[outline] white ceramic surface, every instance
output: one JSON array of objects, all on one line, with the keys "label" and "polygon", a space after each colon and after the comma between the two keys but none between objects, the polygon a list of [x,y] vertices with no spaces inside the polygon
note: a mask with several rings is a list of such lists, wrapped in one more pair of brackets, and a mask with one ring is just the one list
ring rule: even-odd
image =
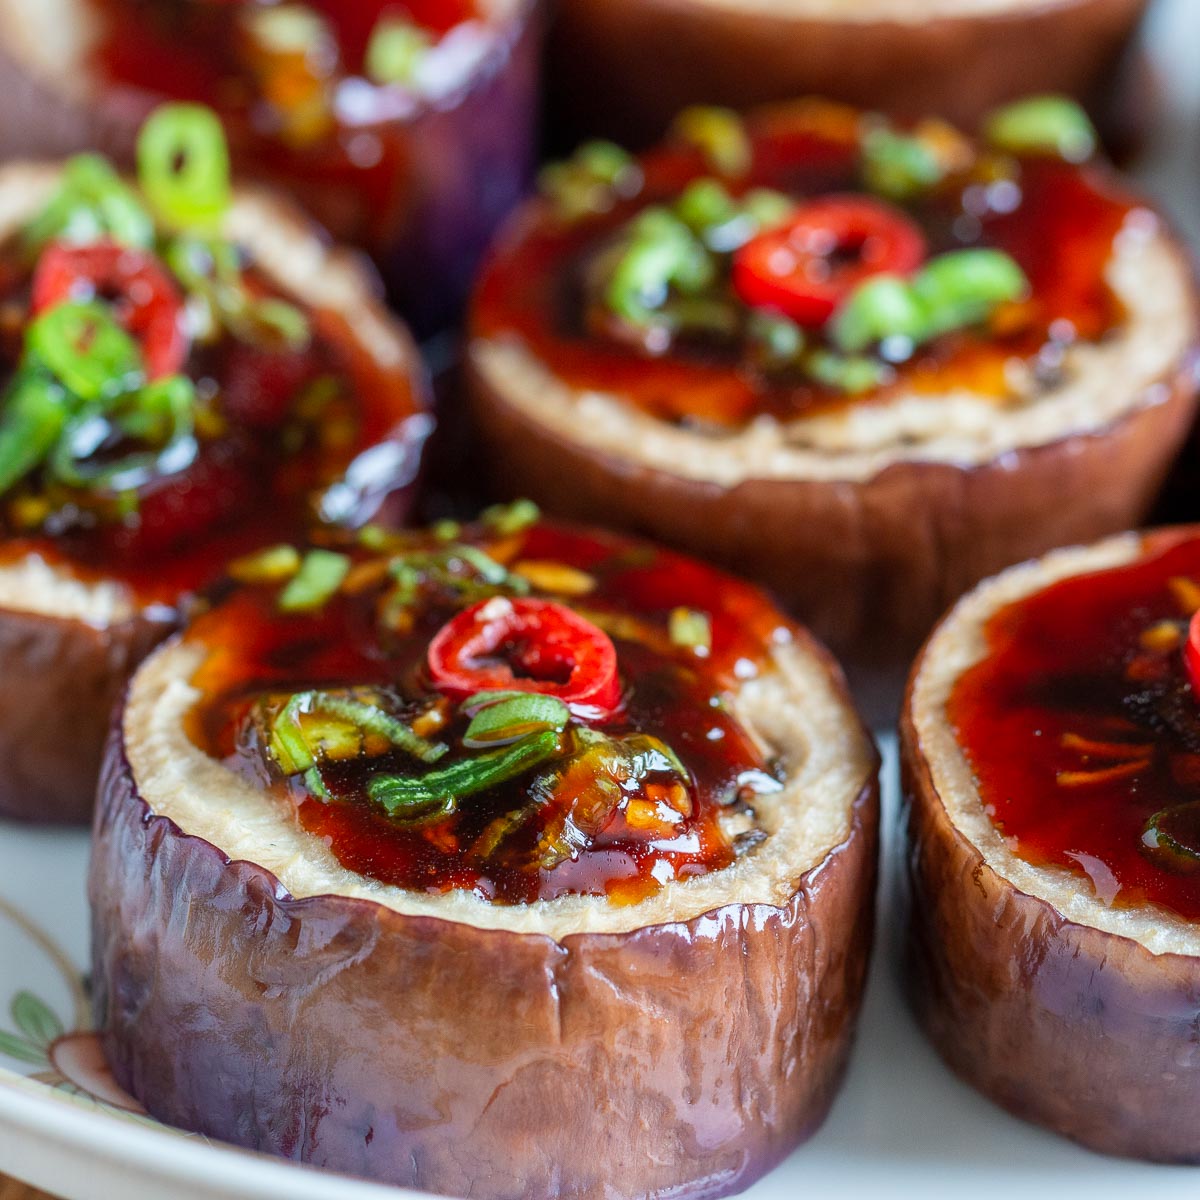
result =
[{"label": "white ceramic surface", "polygon": [[[87,1029],[79,972],[87,954],[86,835],[0,825],[0,1169],[71,1200],[373,1200],[412,1194],[337,1177],[227,1148],[165,1128],[137,1113],[106,1076],[91,1039],[73,1034]],[[1097,1157],[1007,1116],[952,1077],[921,1038],[899,995],[895,979],[891,870],[883,884],[880,940],[859,1038],[845,1088],[820,1134],[746,1194],[748,1200],[791,1200],[799,1194],[902,1197],[1086,1195],[1096,1200],[1200,1195],[1200,1170],[1151,1166]],[[1151,29],[1151,49],[1170,82],[1169,114],[1141,174],[1200,246],[1200,0],[1159,0]],[[884,742],[886,811],[894,817],[897,791],[893,738],[887,733]],[[894,863],[893,845],[886,845],[887,863]]]}]

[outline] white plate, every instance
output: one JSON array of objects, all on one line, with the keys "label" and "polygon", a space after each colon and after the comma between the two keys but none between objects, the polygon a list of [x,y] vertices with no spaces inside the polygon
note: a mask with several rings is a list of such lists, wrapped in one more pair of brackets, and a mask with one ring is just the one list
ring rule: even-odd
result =
[{"label": "white plate", "polygon": [[[80,968],[87,960],[86,835],[6,826],[0,827],[0,1169],[71,1200],[380,1200],[413,1194],[355,1181],[229,1148],[167,1128],[133,1111],[107,1076],[88,1028]],[[858,1041],[848,1078],[829,1120],[815,1138],[748,1192],[746,1200],[793,1200],[798,1194],[844,1195],[1010,1197],[1015,1191],[1083,1193],[1096,1200],[1198,1195],[1200,1174],[1189,1168],[1165,1168],[1102,1158],[1013,1119],[960,1083],[943,1067],[916,1029],[896,986],[891,870],[886,870],[878,947]],[[1170,82],[1170,111],[1142,174],[1200,246],[1200,17],[1200,0],[1161,0],[1153,18],[1151,48]],[[893,738],[885,736],[885,811],[894,817],[897,787]],[[894,845],[885,841],[885,862],[895,864]]]}]

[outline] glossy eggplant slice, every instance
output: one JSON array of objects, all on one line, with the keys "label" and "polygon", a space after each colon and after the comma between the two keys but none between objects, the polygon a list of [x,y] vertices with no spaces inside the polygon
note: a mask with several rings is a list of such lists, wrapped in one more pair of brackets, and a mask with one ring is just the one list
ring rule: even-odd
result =
[{"label": "glossy eggplant slice", "polygon": [[447,1194],[495,1197],[725,1195],[754,1181],[819,1126],[834,1096],[853,1034],[871,941],[878,809],[876,757],[830,657],[754,588],[646,543],[544,523],[516,525],[502,512],[483,525],[370,537],[371,549],[344,547],[344,581],[304,615],[280,613],[278,587],[238,587],[145,661],[132,682],[107,749],[91,870],[96,1014],[117,1078],[160,1119],[207,1135],[330,1169]]},{"label": "glossy eggplant slice", "polygon": [[1200,1162],[1200,1139],[1189,1116],[1200,1099],[1200,1066],[1194,1043],[1195,999],[1200,983],[1200,879],[1195,870],[1195,814],[1200,783],[1200,712],[1185,648],[1200,600],[1200,532],[1195,526],[1120,537],[1060,551],[996,576],[962,599],[934,632],[912,674],[902,727],[904,787],[908,807],[911,914],[907,956],[912,1000],[930,1040],[958,1074],[1008,1110],[1102,1152],[1170,1162]]}]

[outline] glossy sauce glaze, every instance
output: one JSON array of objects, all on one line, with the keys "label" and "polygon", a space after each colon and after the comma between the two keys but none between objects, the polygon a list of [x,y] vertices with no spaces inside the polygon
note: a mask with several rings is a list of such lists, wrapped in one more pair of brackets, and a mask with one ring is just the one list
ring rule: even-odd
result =
[{"label": "glossy sauce glaze", "polygon": [[[52,516],[36,530],[23,528],[19,519],[20,492],[0,497],[0,566],[33,555],[68,568],[80,580],[115,580],[128,586],[138,605],[167,604],[218,577],[229,559],[274,542],[303,538],[312,525],[328,520],[354,527],[380,515],[410,481],[414,463],[398,472],[398,459],[414,453],[404,442],[406,422],[422,422],[422,403],[406,360],[383,365],[370,356],[338,312],[309,311],[311,339],[301,350],[250,344],[225,333],[213,346],[195,346],[183,370],[212,398],[213,430],[201,438],[197,459],[178,473],[158,476],[137,491],[136,510],[123,517],[89,516],[87,499]],[[9,264],[0,300],[6,333],[0,337],[0,384],[6,383],[17,365],[29,309],[29,273]],[[317,412],[302,414],[305,393],[325,396]],[[275,295],[266,279],[251,272],[250,279],[258,295]],[[341,486],[349,470],[355,487]]]},{"label": "glossy sauce glaze", "polygon": [[[389,250],[397,219],[410,203],[410,154],[405,124],[424,103],[416,92],[372,85],[362,76],[367,45],[379,19],[400,14],[438,38],[459,26],[478,44],[469,62],[495,37],[472,0],[409,0],[400,7],[390,0],[309,0],[306,6],[327,21],[333,44],[325,51],[283,56],[270,69],[275,82],[266,82],[254,65],[237,14],[260,6],[253,0],[233,5],[206,0],[90,0],[102,19],[102,36],[93,59],[102,77],[154,96],[201,103],[218,110],[245,168],[290,185],[337,235],[379,253]],[[451,94],[466,83],[444,80]]]},{"label": "glossy sauce glaze", "polygon": [[[1007,252],[1027,274],[1032,295],[990,329],[943,334],[897,366],[894,381],[858,397],[803,378],[776,376],[754,368],[737,347],[692,344],[660,356],[584,333],[582,277],[587,263],[619,228],[647,204],[673,202],[690,181],[713,174],[699,152],[681,144],[669,145],[640,160],[645,182],[638,194],[603,214],[571,223],[556,219],[546,205],[532,206],[501,243],[476,293],[472,332],[487,339],[515,336],[570,388],[616,393],[662,421],[720,430],[741,427],[763,413],[785,420],[857,404],[882,401],[900,389],[936,394],[963,387],[1003,402],[1014,393],[1007,379],[1013,360],[1029,364],[1038,380],[1052,387],[1064,347],[1076,340],[1098,341],[1121,324],[1123,308],[1104,278],[1114,239],[1139,205],[1109,169],[1099,164],[1074,165],[1055,158],[1028,158],[1007,165],[1014,173],[991,181],[977,175],[957,176],[905,208],[927,236],[930,254],[986,246]],[[829,193],[861,192],[858,114],[810,102],[746,121],[753,152],[752,168],[742,179],[722,181],[736,198],[752,188],[771,188],[801,199]]]},{"label": "glossy sauce glaze", "polygon": [[[1069,578],[998,610],[986,624],[987,656],[958,679],[948,705],[948,717],[973,769],[986,810],[1015,853],[1037,866],[1063,866],[1087,875],[1100,901],[1117,906],[1157,903],[1192,921],[1200,918],[1200,704],[1189,682],[1183,656],[1188,620],[1200,606],[1200,536],[1166,534],[1151,538],[1143,555],[1128,565]],[[1152,831],[1157,824],[1177,841],[1173,849]]]},{"label": "glossy sauce glaze", "polygon": [[[618,904],[641,900],[667,880],[722,869],[761,840],[751,812],[754,793],[779,790],[775,769],[729,709],[728,695],[763,669],[772,644],[791,637],[791,627],[762,593],[698,563],[608,534],[584,533],[542,523],[505,536],[472,526],[458,536],[512,570],[536,578],[568,577],[572,599],[534,586],[531,593],[559,600],[610,634],[617,652],[623,701],[615,713],[587,726],[614,739],[635,733],[656,737],[672,748],[688,772],[672,812],[653,807],[654,782],[641,785],[585,827],[571,785],[531,807],[530,783],[544,766],[464,799],[454,815],[412,828],[390,818],[368,797],[367,784],[378,773],[423,770],[397,751],[327,765],[322,774],[330,799],[320,800],[298,776],[282,779],[264,746],[262,702],[307,689],[371,689],[389,711],[402,717],[439,698],[425,663],[433,634],[465,606],[462,597],[433,587],[399,630],[380,624],[387,601],[378,558],[356,549],[347,587],[318,613],[285,617],[276,608],[276,592],[266,587],[237,588],[196,621],[187,637],[209,647],[209,655],[193,681],[203,696],[191,715],[189,732],[197,745],[256,783],[291,799],[300,825],[327,842],[345,868],[389,884],[429,892],[463,889],[502,903],[520,903],[570,894],[604,894]],[[706,614],[712,631],[708,653],[670,640],[669,615],[680,607]],[[436,735],[451,748],[438,770],[470,756],[461,744],[464,719],[454,714]],[[440,548],[431,535],[411,534],[398,544],[406,555]],[[721,820],[736,812],[745,828],[734,831]],[[584,798],[588,780],[571,777]],[[569,817],[571,841],[562,840]]]}]

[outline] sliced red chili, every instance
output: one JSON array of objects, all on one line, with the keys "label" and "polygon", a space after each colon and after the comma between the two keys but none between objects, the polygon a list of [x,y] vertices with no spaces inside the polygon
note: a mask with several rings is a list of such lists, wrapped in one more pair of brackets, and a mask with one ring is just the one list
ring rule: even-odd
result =
[{"label": "sliced red chili", "polygon": [[1191,619],[1188,639],[1184,649],[1185,664],[1192,688],[1196,696],[1200,699],[1200,610]]},{"label": "sliced red chili", "polygon": [[151,381],[180,372],[190,347],[183,320],[184,307],[178,289],[159,260],[149,252],[108,241],[101,241],[85,245],[51,243],[38,260],[32,283],[32,307],[36,314],[67,301],[105,300],[113,305],[118,321],[141,343],[147,376]]},{"label": "sliced red chili", "polygon": [[606,633],[565,606],[548,600],[497,597],[477,603],[456,616],[437,633],[428,650],[428,667],[436,687],[460,700],[487,690],[520,690],[552,695],[564,701],[578,715],[597,720],[613,713],[620,701],[616,649]]},{"label": "sliced red chili", "polygon": [[821,327],[856,287],[871,276],[885,272],[906,275],[922,264],[928,251],[922,231],[901,211],[880,201],[861,196],[830,196],[806,203],[786,226],[764,232],[741,247],[733,258],[732,283],[740,299],[751,307],[778,310],[807,328]]}]

